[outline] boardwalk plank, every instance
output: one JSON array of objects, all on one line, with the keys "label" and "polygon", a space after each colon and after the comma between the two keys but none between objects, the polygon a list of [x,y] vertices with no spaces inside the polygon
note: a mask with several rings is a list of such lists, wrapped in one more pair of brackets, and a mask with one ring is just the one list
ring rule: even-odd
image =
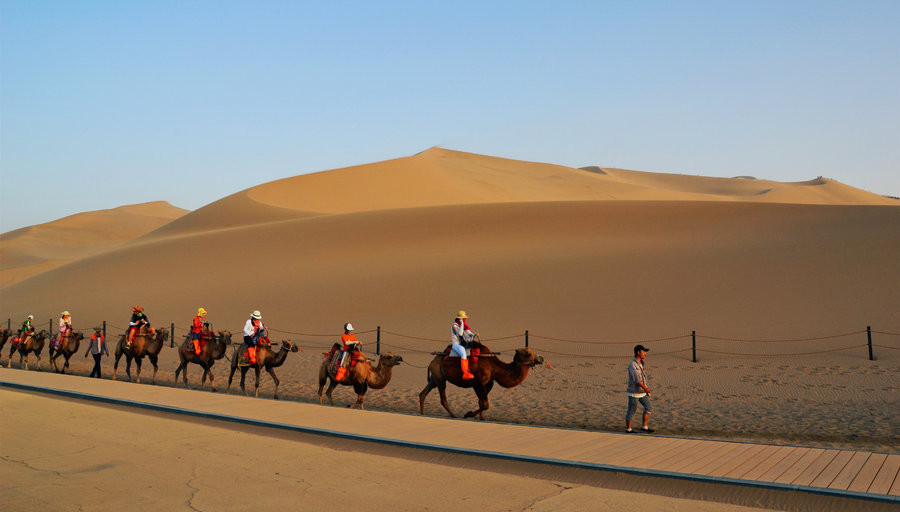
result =
[{"label": "boardwalk plank", "polygon": [[773,482],[784,473],[802,457],[808,453],[811,449],[802,447],[798,447],[788,453],[786,457],[773,466],[767,471],[758,476],[755,480]]},{"label": "boardwalk plank", "polygon": [[900,471],[900,455],[893,454],[888,456],[869,488],[867,492],[878,494],[889,494],[892,483],[897,479],[898,471]]},{"label": "boardwalk plank", "polygon": [[847,490],[849,486],[869,457],[872,454],[868,452],[857,452],[845,466],[828,487],[832,489],[836,489]]},{"label": "boardwalk plank", "polygon": [[761,450],[757,452],[745,460],[739,465],[733,468],[725,474],[715,476],[723,476],[729,478],[741,478],[745,474],[775,454],[780,447],[772,445],[767,445]]},{"label": "boardwalk plank", "polygon": [[753,480],[758,480],[764,474],[769,471],[787,457],[791,453],[797,450],[797,447],[783,446],[779,446],[775,452],[769,457],[764,460],[741,476],[742,479]]},{"label": "boardwalk plank", "polygon": [[792,483],[810,464],[821,456],[825,451],[824,449],[816,448],[810,450],[794,464],[789,467],[783,474],[773,480],[778,483]]},{"label": "boardwalk plank", "polygon": [[809,484],[814,487],[820,487],[827,488],[834,480],[852,458],[856,452],[847,450],[845,450],[840,452],[824,470]]},{"label": "boardwalk plank", "polygon": [[848,488],[848,490],[858,492],[867,492],[868,488],[873,482],[878,472],[881,468],[887,456],[887,454],[873,453],[866,462]]},{"label": "boardwalk plank", "polygon": [[662,470],[671,466],[678,461],[682,460],[690,454],[694,453],[703,443],[702,441],[691,439],[680,447],[667,453],[658,455],[649,459],[644,462],[644,467],[656,470]]},{"label": "boardwalk plank", "polygon": [[655,437],[641,440],[643,442],[634,443],[635,450],[624,452],[612,457],[608,457],[606,463],[613,465],[621,465],[626,463],[630,466],[636,465],[638,461],[650,458],[657,454],[671,450],[681,444],[672,439]]},{"label": "boardwalk plank", "polygon": [[822,473],[827,466],[831,463],[840,452],[839,450],[826,450],[816,460],[809,464],[807,468],[791,483],[797,485],[809,486],[818,475]]},{"label": "boardwalk plank", "polygon": [[677,451],[690,443],[691,440],[685,439],[670,439],[663,448],[659,449],[632,460],[631,463],[636,467],[648,467],[648,462],[659,458],[663,458]]},{"label": "boardwalk plank", "polygon": [[730,452],[710,462],[694,471],[695,474],[710,475],[720,470],[724,470],[723,473],[740,464],[751,454],[763,448],[759,445],[747,444],[739,445],[737,449]]},{"label": "boardwalk plank", "polygon": [[718,442],[700,446],[695,453],[689,455],[680,462],[673,465],[673,471],[685,473],[691,473],[693,469],[703,466],[709,461],[718,457],[735,449],[737,445],[733,443]]}]

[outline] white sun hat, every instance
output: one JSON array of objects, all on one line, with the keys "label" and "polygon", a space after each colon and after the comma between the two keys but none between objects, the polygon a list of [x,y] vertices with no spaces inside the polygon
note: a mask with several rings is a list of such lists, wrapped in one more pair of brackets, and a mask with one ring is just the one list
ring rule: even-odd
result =
[{"label": "white sun hat", "polygon": [[257,319],[261,319],[261,314],[259,310],[255,310],[251,315],[252,318]]},{"label": "white sun hat", "polygon": [[351,323],[347,322],[344,327],[346,331],[353,331],[354,329],[354,328]]}]

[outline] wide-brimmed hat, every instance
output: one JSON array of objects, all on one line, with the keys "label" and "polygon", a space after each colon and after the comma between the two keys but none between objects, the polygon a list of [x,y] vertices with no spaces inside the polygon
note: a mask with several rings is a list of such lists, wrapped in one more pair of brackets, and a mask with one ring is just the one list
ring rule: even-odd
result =
[{"label": "wide-brimmed hat", "polygon": [[69,312],[68,311],[64,311],[60,314],[63,316],[71,316]]},{"label": "wide-brimmed hat", "polygon": [[207,312],[203,307],[199,307],[197,313],[198,316],[202,316],[207,314]]},{"label": "wide-brimmed hat", "polygon": [[255,310],[250,316],[255,319],[260,319],[262,318],[261,314],[259,310]]},{"label": "wide-brimmed hat", "polygon": [[465,310],[460,310],[457,315],[457,318],[465,319],[468,318]]},{"label": "wide-brimmed hat", "polygon": [[349,322],[344,325],[344,329],[347,331],[353,331],[354,329],[351,323],[350,324]]},{"label": "wide-brimmed hat", "polygon": [[140,306],[135,306],[132,308],[134,312],[143,312],[143,308]]}]

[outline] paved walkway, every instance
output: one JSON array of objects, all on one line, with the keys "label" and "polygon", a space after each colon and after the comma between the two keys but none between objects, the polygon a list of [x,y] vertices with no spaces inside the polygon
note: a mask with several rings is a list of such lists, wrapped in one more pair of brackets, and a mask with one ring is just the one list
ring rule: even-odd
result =
[{"label": "paved walkway", "polygon": [[[3,369],[0,373],[0,386],[34,391],[268,427],[398,445],[546,464],[775,489],[786,489],[900,504],[900,454],[692,439],[638,434],[608,433],[449,419],[350,409],[220,394],[40,372]],[[642,436],[640,443],[630,442],[635,436]]]}]

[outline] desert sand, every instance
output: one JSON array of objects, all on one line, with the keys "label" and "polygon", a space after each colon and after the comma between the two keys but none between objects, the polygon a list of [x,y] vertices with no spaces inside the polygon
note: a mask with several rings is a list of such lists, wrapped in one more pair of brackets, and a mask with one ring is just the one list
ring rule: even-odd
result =
[{"label": "desert sand", "polygon": [[[213,328],[238,332],[251,311],[260,309],[274,339],[297,340],[303,348],[278,369],[283,399],[315,401],[316,374],[322,351],[336,341],[346,321],[354,323],[370,357],[375,352],[375,326],[382,327],[381,348],[405,357],[387,389],[370,391],[365,402],[372,409],[416,413],[430,352],[445,348],[455,311],[465,309],[484,342],[508,361],[529,330],[529,345],[552,365],[535,368],[521,387],[493,390],[488,420],[616,431],[623,423],[625,367],[637,342],[652,348],[646,364],[655,390],[653,424],[661,433],[875,449],[897,453],[900,423],[900,202],[821,177],[796,184],[749,178],[710,178],[595,167],[576,169],[433,148],[411,157],[288,178],[240,191],[124,242],[111,236],[104,252],[87,254],[72,250],[70,261],[19,280],[2,274],[0,314],[14,323],[33,313],[39,328],[69,309],[78,330],[107,321],[111,339],[121,334],[134,304],[141,304],[157,327],[175,326],[179,342],[197,307],[207,308]],[[167,347],[161,353],[159,383],[171,386],[178,353]],[[471,392],[451,388],[449,401],[458,413],[474,407]],[[425,414],[445,415],[434,392],[426,404]],[[872,325],[876,360],[868,361],[866,328]],[[219,387],[227,383],[226,360],[214,369]],[[347,388],[335,392],[340,407],[354,401]],[[90,368],[79,354],[71,370],[86,375]],[[698,363],[691,362],[691,330],[697,333]],[[263,374],[260,394],[272,394],[271,378]],[[192,366],[188,377],[197,387],[198,367]],[[15,240],[0,239],[4,251]],[[104,360],[108,379],[112,361]]]}]

